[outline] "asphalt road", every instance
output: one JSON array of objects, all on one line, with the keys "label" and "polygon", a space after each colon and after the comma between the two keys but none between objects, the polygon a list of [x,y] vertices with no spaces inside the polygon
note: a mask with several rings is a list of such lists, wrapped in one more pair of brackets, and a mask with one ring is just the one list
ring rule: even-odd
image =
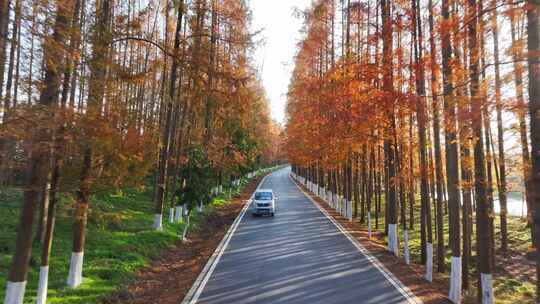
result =
[{"label": "asphalt road", "polygon": [[275,217],[252,217],[249,212],[245,214],[225,251],[203,289],[197,303],[214,304],[279,303],[304,304],[325,303],[375,303],[380,304],[409,303],[406,298],[321,212],[297,187],[289,178],[289,168],[277,171],[267,178],[261,188],[272,188],[279,199]]}]

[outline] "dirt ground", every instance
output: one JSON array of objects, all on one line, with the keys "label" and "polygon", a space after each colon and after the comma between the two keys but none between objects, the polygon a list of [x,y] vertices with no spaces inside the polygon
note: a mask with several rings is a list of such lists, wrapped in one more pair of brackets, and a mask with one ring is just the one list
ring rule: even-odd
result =
[{"label": "dirt ground", "polygon": [[179,241],[175,248],[165,252],[147,268],[142,269],[132,283],[124,287],[116,294],[105,300],[103,304],[119,304],[123,303],[140,304],[158,303],[163,304],[176,304],[180,303],[191,287],[218,245],[230,226],[238,215],[244,205],[244,201],[248,199],[256,188],[261,178],[257,178],[249,183],[239,196],[233,198],[232,202],[219,207],[213,215],[208,217],[198,226],[197,230],[191,231],[188,235],[188,241],[184,243]]}]

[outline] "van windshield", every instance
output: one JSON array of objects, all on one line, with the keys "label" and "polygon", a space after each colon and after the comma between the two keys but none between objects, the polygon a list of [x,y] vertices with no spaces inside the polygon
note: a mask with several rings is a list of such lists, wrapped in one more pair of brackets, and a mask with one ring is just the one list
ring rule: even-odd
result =
[{"label": "van windshield", "polygon": [[255,193],[255,200],[272,200],[272,193],[270,192],[259,192]]}]

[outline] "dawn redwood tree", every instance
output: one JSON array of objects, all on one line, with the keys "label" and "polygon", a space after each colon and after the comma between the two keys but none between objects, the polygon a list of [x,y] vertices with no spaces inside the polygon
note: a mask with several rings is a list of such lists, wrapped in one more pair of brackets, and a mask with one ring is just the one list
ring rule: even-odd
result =
[{"label": "dawn redwood tree", "polygon": [[175,103],[180,103],[177,99],[177,89],[178,71],[180,67],[180,57],[181,53],[180,43],[182,31],[182,27],[184,6],[184,2],[182,0],[178,2],[177,13],[177,20],[174,41],[173,54],[170,74],[169,85],[165,99],[165,123],[163,127],[162,133],[158,172],[155,200],[155,211],[154,228],[157,230],[162,230],[163,226],[162,222],[165,199],[167,181],[172,137],[174,136],[173,127],[173,113]]},{"label": "dawn redwood tree", "polygon": [[477,18],[478,6],[476,0],[468,0],[468,15],[473,16],[471,21],[467,24],[468,36],[470,83],[470,102],[471,116],[470,121],[472,129],[472,133],[475,139],[473,144],[474,150],[474,184],[476,207],[476,236],[477,240],[479,280],[478,291],[478,300],[485,304],[493,303],[494,299],[492,281],[491,258],[492,260],[491,242],[489,204],[488,200],[486,171],[485,162],[484,143],[482,131],[483,125],[483,115],[482,107],[485,106],[480,90],[480,83],[479,79],[480,73],[479,66],[480,62],[480,45],[478,41],[478,16]]},{"label": "dawn redwood tree", "polygon": [[[444,27],[440,32],[441,40],[441,48],[443,87],[445,139],[446,165],[447,186],[448,192],[449,224],[449,242],[452,252],[452,257],[450,275],[450,282],[449,299],[455,303],[460,303],[462,286],[461,277],[461,269],[462,265],[461,261],[460,226],[460,209],[461,203],[459,185],[459,162],[458,147],[456,102],[453,94],[452,69],[451,63],[452,57],[452,52],[451,33],[448,27]],[[441,12],[443,19],[444,25],[448,25],[450,21],[450,1],[443,0],[441,4]]]},{"label": "dawn redwood tree", "polygon": [[540,241],[540,212],[535,212],[540,210],[540,1],[536,0],[528,0],[526,3],[528,7],[527,14],[527,27],[528,35],[527,42],[528,54],[527,58],[528,66],[529,87],[528,91],[529,95],[530,127],[532,154],[531,197],[533,209],[534,227],[536,242],[535,241],[537,254],[536,253],[537,286],[536,301],[540,302],[540,254],[538,254]]},{"label": "dawn redwood tree", "polygon": [[[397,210],[396,202],[395,185],[395,147],[396,143],[391,140],[392,134],[391,130],[385,135],[384,146],[388,178],[388,187],[387,191],[388,197],[387,201],[388,211],[388,249],[397,256],[399,252],[397,234],[397,218],[396,214]],[[382,22],[383,42],[382,62],[383,70],[383,87],[388,95],[387,98],[391,98],[394,92],[393,83],[393,69],[392,60],[393,38],[392,15],[391,5],[390,1],[382,0],[381,2]],[[395,120],[392,108],[387,114],[388,123],[391,128],[395,127]]]},{"label": "dawn redwood tree", "polygon": [[45,189],[49,193],[42,193],[48,200],[47,213],[43,223],[43,238],[41,243],[40,270],[39,282],[36,301],[36,304],[45,304],[47,300],[49,270],[50,258],[52,248],[56,218],[56,211],[59,200],[60,190],[60,182],[62,166],[66,150],[65,148],[66,144],[64,137],[66,133],[67,123],[65,120],[65,112],[67,108],[65,97],[66,91],[66,79],[71,72],[71,65],[73,61],[72,55],[76,53],[78,46],[77,41],[80,34],[80,28],[79,19],[81,7],[81,0],[74,0],[73,15],[71,19],[70,32],[70,43],[64,67],[64,77],[61,98],[57,107],[57,121],[61,124],[58,128],[53,139],[54,144],[51,156],[51,167],[50,182],[47,181]]},{"label": "dawn redwood tree", "polygon": [[423,56],[422,53],[423,48],[422,25],[419,5],[418,0],[412,0],[412,31],[414,47],[416,91],[417,95],[416,105],[417,117],[419,162],[421,185],[420,189],[421,199],[421,232],[422,254],[422,260],[426,266],[426,279],[432,282],[433,249],[432,240],[431,211],[429,195],[428,169],[426,128],[427,126],[426,97],[424,67],[422,61]]},{"label": "dawn redwood tree", "polygon": [[431,88],[433,131],[433,141],[435,161],[434,165],[435,169],[435,176],[434,181],[436,189],[436,196],[435,200],[436,210],[437,251],[437,271],[441,273],[445,271],[444,254],[443,220],[443,194],[444,190],[443,185],[444,181],[443,172],[440,133],[440,117],[439,87],[438,71],[436,59],[437,58],[434,31],[433,4],[431,0],[429,2],[429,29],[430,33],[429,40],[430,50]]},{"label": "dawn redwood tree", "polygon": [[521,147],[521,153],[523,176],[525,192],[525,199],[527,207],[527,218],[531,231],[531,238],[534,245],[535,241],[535,231],[533,221],[534,204],[532,202],[532,186],[530,182],[531,177],[531,154],[529,150],[529,140],[527,134],[527,127],[526,118],[527,106],[525,103],[525,98],[524,68],[523,59],[524,61],[523,47],[520,42],[523,38],[518,36],[518,22],[523,19],[523,14],[519,11],[509,11],[510,21],[510,29],[512,45],[510,50],[512,54],[513,68],[513,77],[515,89],[516,101],[515,112],[518,118],[518,125]]},{"label": "dawn redwood tree", "polygon": [[[102,0],[96,10],[96,20],[94,25],[92,53],[89,65],[90,69],[90,77],[88,87],[88,98],[85,119],[88,126],[101,124],[102,118],[102,110],[107,83],[106,79],[107,73],[108,50],[112,41],[111,25],[112,11],[114,0]],[[80,174],[79,187],[76,195],[73,228],[73,235],[72,252],[67,283],[70,287],[78,287],[82,282],[83,260],[86,238],[86,231],[88,211],[93,181],[96,173],[94,165],[97,152],[93,146],[96,135],[96,130],[90,127],[87,131],[85,142],[83,144],[83,161]]]},{"label": "dawn redwood tree", "polygon": [[[12,98],[12,88],[17,81],[17,77],[15,69],[16,61],[19,62],[20,58],[20,39],[22,12],[21,4],[22,0],[15,0],[14,9],[14,16],[12,24],[12,31],[10,39],[10,48],[8,64],[6,86],[5,90],[4,103],[6,113],[15,99]],[[2,178],[0,175],[0,183]],[[0,159],[0,166],[2,165]]]},{"label": "dawn redwood tree", "polygon": [[11,0],[1,0],[0,3],[0,85],[0,100],[4,95],[3,86],[5,74],[5,63],[7,55],[7,51],[8,31],[8,27],[10,16],[10,8]]},{"label": "dawn redwood tree", "polygon": [[[2,124],[6,123],[8,114],[10,109],[10,99],[3,96],[3,83],[5,67],[5,61],[7,49],[6,45],[8,37],[7,26],[9,22],[10,10],[9,8],[10,0],[1,0],[0,3],[0,99],[0,103],[3,107],[2,112]],[[8,157],[6,157],[6,138],[0,138],[0,185],[4,184],[7,178]]]},{"label": "dawn redwood tree", "polygon": [[[499,35],[497,11],[496,9],[491,15],[491,27],[492,31],[495,77],[495,101],[497,126],[498,160],[498,168],[496,168],[496,172],[498,175],[497,182],[498,194],[500,206],[500,219],[501,241],[501,251],[506,252],[508,248],[507,216],[508,212],[507,201],[506,160],[504,146],[503,110],[502,91],[501,93],[502,82],[500,69],[499,44]],[[497,2],[494,0],[491,6],[496,7]]]},{"label": "dawn redwood tree", "polygon": [[[34,220],[39,198],[39,194],[51,173],[50,165],[52,134],[55,125],[49,125],[53,122],[54,110],[58,102],[62,67],[61,59],[58,63],[55,59],[64,57],[66,48],[65,44],[68,34],[66,30],[69,26],[71,17],[73,13],[73,1],[56,1],[56,17],[53,32],[50,36],[45,37],[44,46],[44,85],[41,91],[38,103],[42,107],[41,118],[44,124],[36,129],[32,137],[32,148],[29,159],[26,180],[26,188],[24,192],[24,199],[20,215],[19,227],[17,235],[16,248],[10,267],[4,303],[9,304],[19,304],[23,302],[25,292],[27,276],[32,248],[32,232]],[[47,272],[47,269],[41,270]]]}]

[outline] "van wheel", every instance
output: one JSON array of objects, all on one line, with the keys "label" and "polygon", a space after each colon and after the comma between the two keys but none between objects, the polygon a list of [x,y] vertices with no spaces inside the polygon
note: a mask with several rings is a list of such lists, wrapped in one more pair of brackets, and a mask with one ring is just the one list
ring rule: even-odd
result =
[{"label": "van wheel", "polygon": [[271,216],[274,217],[274,212],[273,213],[272,211]]}]

